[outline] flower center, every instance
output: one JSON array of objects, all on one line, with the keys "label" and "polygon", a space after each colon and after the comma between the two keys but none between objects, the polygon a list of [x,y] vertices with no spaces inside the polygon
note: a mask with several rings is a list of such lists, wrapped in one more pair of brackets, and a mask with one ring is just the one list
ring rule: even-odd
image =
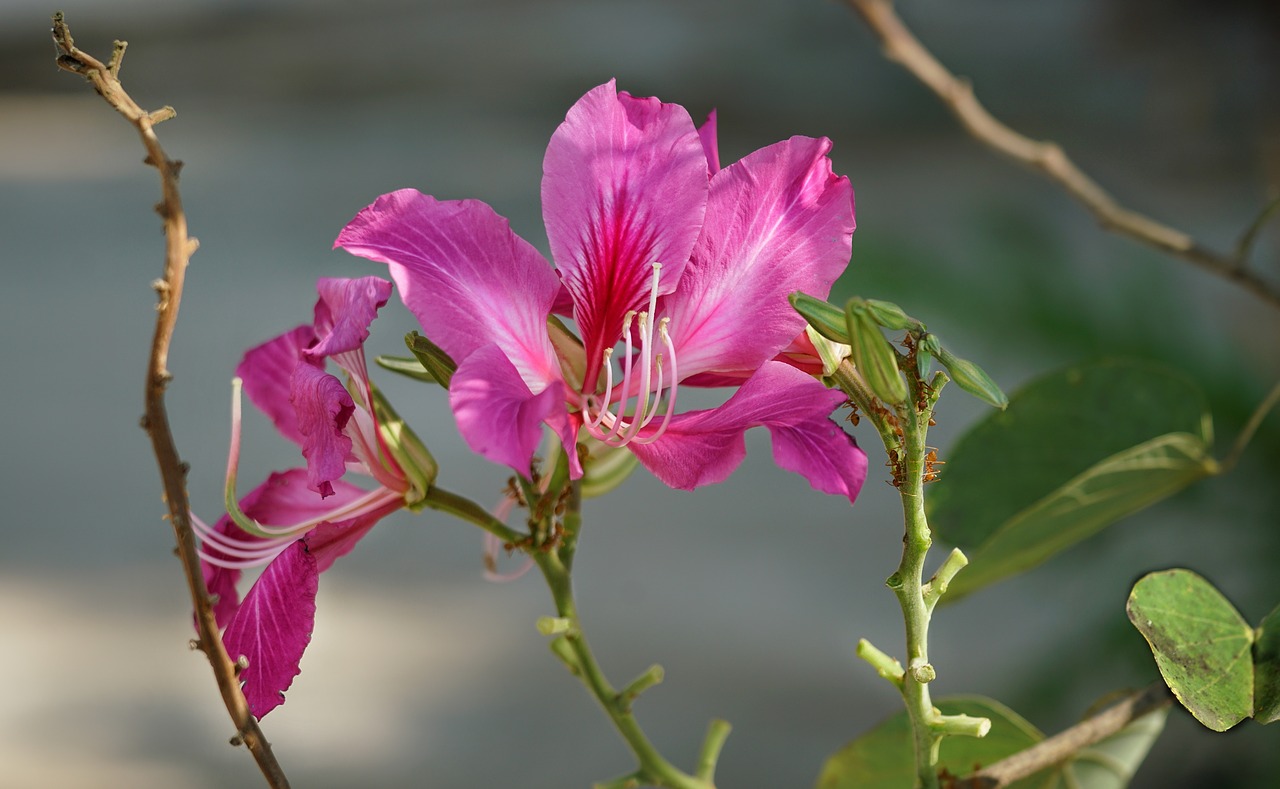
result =
[{"label": "flower center", "polygon": [[[654,261],[652,265],[652,278],[647,311],[629,311],[624,318],[621,338],[625,344],[622,380],[615,391],[613,383],[613,347],[604,351],[605,386],[603,394],[589,394],[584,397],[585,425],[593,437],[609,445],[621,447],[633,442],[644,444],[657,440],[667,429],[675,406],[678,378],[675,351],[668,331],[669,317],[656,320],[656,312],[661,263]],[[640,431],[651,423],[662,407],[663,388],[670,389],[662,421],[654,433],[640,437]],[[632,335],[633,322],[639,339],[639,349],[633,348]],[[625,414],[627,404],[634,397],[636,401],[630,415]],[[664,360],[671,370],[664,382]]]}]

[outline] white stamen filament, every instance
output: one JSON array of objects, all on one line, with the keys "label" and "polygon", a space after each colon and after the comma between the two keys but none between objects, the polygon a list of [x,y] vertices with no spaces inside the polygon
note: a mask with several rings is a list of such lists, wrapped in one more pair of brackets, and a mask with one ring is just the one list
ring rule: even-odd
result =
[{"label": "white stamen filament", "polygon": [[[665,433],[673,414],[678,381],[675,352],[668,330],[669,317],[656,318],[657,303],[661,264],[654,261],[652,280],[647,311],[626,313],[621,336],[625,344],[622,379],[617,392],[613,392],[612,347],[604,352],[605,386],[603,395],[587,394],[583,400],[586,417],[584,424],[594,437],[611,446],[622,447],[632,442],[651,443]],[[649,425],[663,407],[662,393],[665,385],[670,390],[661,424],[653,434],[640,438],[640,431]],[[637,402],[629,420],[625,418],[625,405],[633,395],[633,382],[637,384],[634,389]],[[633,319],[637,322],[639,345],[638,354],[632,345],[631,332]],[[633,363],[638,355],[640,365],[639,382],[635,382]],[[654,335],[655,326],[665,352],[658,350]],[[664,360],[670,365],[670,374],[664,377]]]}]

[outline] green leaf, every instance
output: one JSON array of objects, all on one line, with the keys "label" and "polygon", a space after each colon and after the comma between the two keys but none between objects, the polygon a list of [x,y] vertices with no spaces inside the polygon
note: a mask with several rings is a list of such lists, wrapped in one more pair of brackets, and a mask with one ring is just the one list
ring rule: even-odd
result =
[{"label": "green leaf", "polygon": [[1273,722],[1280,718],[1280,605],[1270,612],[1257,629],[1254,650],[1254,685],[1255,689],[1254,712],[1255,719],[1264,724]]},{"label": "green leaf", "polygon": [[[843,748],[826,762],[816,785],[817,789],[902,789],[914,785],[913,743],[906,711],[890,718]],[[954,775],[964,775],[973,771],[975,765],[989,765],[1040,741],[1044,735],[1019,715],[998,702],[980,696],[955,696],[934,701],[945,715],[962,714],[991,719],[991,732],[984,738],[955,736],[945,738],[941,744],[939,765]],[[1034,777],[1013,784],[1018,789],[1029,789],[1045,785]]]},{"label": "green leaf", "polygon": [[[1124,789],[1162,731],[1169,710],[1167,706],[1143,716],[1111,736],[1079,751],[1067,760],[1010,785],[1015,789]],[[819,789],[906,789],[914,784],[913,748],[906,712],[894,716],[852,742],[828,760],[815,787]],[[960,779],[957,785],[964,785],[962,777],[1043,741],[1044,735],[1018,714],[995,700],[976,696],[959,696],[941,699],[936,704],[947,714],[961,713],[990,719],[993,727],[986,738],[948,737],[942,741],[939,766]]]},{"label": "green leaf", "polygon": [[1114,360],[1070,367],[1039,378],[1014,394],[1006,411],[992,414],[963,437],[944,467],[941,480],[930,487],[929,514],[932,528],[943,540],[963,548],[971,565],[952,582],[947,601],[1035,565],[1123,517],[1168,496],[1218,469],[1209,453],[1212,440],[1211,421],[1203,396],[1191,382],[1167,368],[1142,362]]},{"label": "green leaf", "polygon": [[1253,669],[1251,653],[1255,633],[1233,605],[1209,582],[1189,570],[1175,569],[1147,574],[1134,585],[1127,604],[1128,617],[1149,643],[1162,676],[1178,700],[1204,725],[1216,731],[1225,731],[1253,713]]}]

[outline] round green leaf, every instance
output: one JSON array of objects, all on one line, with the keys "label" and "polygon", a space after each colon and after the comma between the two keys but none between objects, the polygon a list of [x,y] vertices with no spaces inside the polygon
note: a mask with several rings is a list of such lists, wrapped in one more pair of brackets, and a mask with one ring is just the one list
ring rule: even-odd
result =
[{"label": "round green leaf", "polygon": [[1127,604],[1128,617],[1149,643],[1162,676],[1176,697],[1202,724],[1216,731],[1225,731],[1253,713],[1253,669],[1251,653],[1255,633],[1232,604],[1204,578],[1188,570],[1176,569],[1147,574],[1134,585]]},{"label": "round green leaf", "polygon": [[1217,468],[1209,453],[1212,440],[1211,419],[1199,388],[1173,370],[1144,362],[1112,360],[1067,368],[1038,379],[1014,394],[1006,411],[991,414],[964,437],[947,460],[940,482],[929,487],[930,524],[941,539],[965,549],[971,566],[953,581],[947,600],[1033,566],[1121,518],[1174,493]]}]

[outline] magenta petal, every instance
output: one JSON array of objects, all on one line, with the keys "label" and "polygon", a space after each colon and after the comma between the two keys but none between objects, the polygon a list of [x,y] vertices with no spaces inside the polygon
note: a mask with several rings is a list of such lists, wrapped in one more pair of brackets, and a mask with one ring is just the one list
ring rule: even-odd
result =
[{"label": "magenta petal", "polygon": [[787,301],[788,294],[799,290],[824,299],[850,259],[851,237],[855,227],[853,193],[847,179],[832,174],[828,140],[795,137],[757,151],[718,172],[711,180],[711,191],[703,232],[677,292],[668,297],[665,304],[682,377],[704,372],[751,371],[786,347],[803,330],[804,322]]},{"label": "magenta petal", "polygon": [[352,456],[352,440],[343,432],[355,409],[354,400],[337,378],[304,362],[295,365],[292,383],[292,396],[298,419],[298,427],[303,437],[302,452],[307,461],[309,487],[325,498],[334,494],[333,481],[340,479],[345,472],[347,459]]},{"label": "magenta petal", "polygon": [[[334,496],[322,501],[307,486],[307,470],[292,469],[285,472],[273,472],[267,480],[240,499],[239,506],[246,516],[261,524],[269,526],[287,526],[313,520],[338,507],[342,507],[366,495],[366,491],[340,480],[334,481]],[[202,569],[208,591],[219,596],[214,611],[219,627],[225,627],[240,605],[236,586],[242,570],[223,567],[202,560]],[[213,527],[214,531],[246,544],[260,543],[265,539],[244,532],[225,514]],[[215,546],[206,541],[202,546],[202,551],[217,558],[236,559],[217,550]]]},{"label": "magenta petal", "polygon": [[317,572],[324,572],[338,559],[350,552],[359,540],[363,538],[380,519],[382,515],[362,517],[336,523],[322,523],[305,536],[304,540],[317,564]]},{"label": "magenta petal", "polygon": [[390,282],[373,276],[356,279],[336,278],[321,278],[317,284],[319,299],[315,307],[314,328],[318,341],[308,352],[312,357],[327,357],[360,349],[369,335],[369,328],[379,309],[388,302],[392,286]]},{"label": "magenta petal", "polygon": [[718,150],[717,123],[716,111],[712,110],[709,114],[706,121],[698,128],[698,133],[707,161],[709,174],[713,175],[721,169]]},{"label": "magenta petal", "polygon": [[229,655],[234,659],[244,656],[249,664],[240,674],[243,690],[252,714],[260,719],[285,700],[283,695],[300,671],[299,662],[311,637],[314,621],[318,574],[315,558],[309,553],[304,542],[300,540],[291,544],[269,564],[246,597],[239,611],[224,633],[223,640]]},{"label": "magenta petal", "polygon": [[452,379],[449,391],[450,403],[460,430],[472,450],[495,462],[509,466],[524,476],[528,476],[532,457],[542,437],[541,424],[546,421],[563,436],[564,425],[568,420],[563,386],[558,380],[536,395],[529,390],[517,370],[499,348],[491,345],[474,352],[459,366]]},{"label": "magenta petal", "polygon": [[[716,409],[686,413],[674,418],[665,434],[649,445],[635,442],[629,445],[641,462],[666,484],[683,490],[722,481],[737,467],[745,453],[743,434],[749,428],[760,426],[768,428],[773,438],[775,462],[781,467],[804,475],[817,490],[855,499],[867,472],[867,460],[850,437],[828,417],[845,398],[841,392],[826,389],[819,381],[781,362],[767,362],[725,403]],[[641,432],[642,436],[653,433],[652,427]]]},{"label": "magenta petal", "polygon": [[551,267],[532,246],[511,231],[508,222],[485,204],[477,200],[441,201],[413,190],[403,190],[384,195],[357,215],[340,234],[335,244],[354,254],[388,264],[405,305],[416,315],[427,336],[460,363],[479,347],[496,343],[518,368],[528,385],[538,391],[561,374],[547,334],[546,322],[562,286]]},{"label": "magenta petal", "polygon": [[707,160],[691,119],[681,106],[616,92],[613,80],[588,92],[572,108],[553,135],[546,152],[542,188],[543,211],[553,258],[575,304],[575,316],[585,343],[589,365],[599,365],[604,350],[617,343],[626,311],[645,308],[651,288],[653,261],[662,263],[659,293],[669,293],[676,287],[703,222],[708,184]]},{"label": "magenta petal", "polygon": [[298,423],[298,418],[291,400],[293,372],[304,351],[316,341],[312,326],[300,326],[247,351],[236,371],[236,376],[242,379],[245,392],[251,401],[270,418],[282,435],[300,445],[304,442]]}]

